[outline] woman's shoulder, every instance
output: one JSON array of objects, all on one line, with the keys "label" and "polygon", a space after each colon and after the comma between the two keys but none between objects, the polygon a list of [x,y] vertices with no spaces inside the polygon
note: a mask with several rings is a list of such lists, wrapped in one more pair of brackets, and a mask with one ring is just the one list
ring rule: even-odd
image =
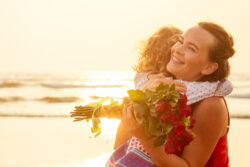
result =
[{"label": "woman's shoulder", "polygon": [[213,97],[209,97],[204,99],[199,102],[197,102],[194,106],[194,110],[201,110],[201,113],[206,115],[209,114],[209,115],[214,114],[219,115],[224,112],[220,112],[223,111],[227,112],[225,111],[227,111],[225,100],[224,97],[216,96],[211,96]]},{"label": "woman's shoulder", "polygon": [[196,124],[200,124],[198,126],[202,127],[207,130],[214,130],[215,126],[216,127],[218,131],[219,129],[223,131],[221,131],[222,136],[224,134],[223,130],[227,125],[228,113],[226,105],[224,100],[223,97],[210,97],[201,101],[196,104],[195,105],[193,109],[193,115],[196,121]]},{"label": "woman's shoulder", "polygon": [[224,99],[223,97],[217,96],[214,96],[206,98],[201,101],[200,100],[200,105],[206,106],[209,105],[209,106],[213,104],[214,104],[215,107],[223,106],[225,104]]}]

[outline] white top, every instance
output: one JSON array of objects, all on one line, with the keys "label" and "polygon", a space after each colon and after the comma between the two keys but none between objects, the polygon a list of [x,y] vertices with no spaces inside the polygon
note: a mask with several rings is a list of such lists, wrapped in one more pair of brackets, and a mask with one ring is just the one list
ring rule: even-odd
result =
[{"label": "white top", "polygon": [[[232,84],[231,82],[227,80],[223,82],[218,81],[214,82],[210,82],[206,81],[207,82],[201,82],[177,80],[185,84],[187,88],[187,92],[186,93],[188,101],[187,104],[189,105],[199,101],[206,98],[214,96],[226,96],[230,94],[232,92],[233,88]],[[148,73],[144,72],[142,73],[136,73],[134,80],[135,88],[138,89],[142,89],[148,80],[147,77]],[[166,79],[173,79],[170,77],[166,77]]]}]

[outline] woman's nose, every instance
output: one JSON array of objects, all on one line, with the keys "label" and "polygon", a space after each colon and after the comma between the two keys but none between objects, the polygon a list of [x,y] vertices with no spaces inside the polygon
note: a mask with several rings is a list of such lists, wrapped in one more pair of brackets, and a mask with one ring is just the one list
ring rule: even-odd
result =
[{"label": "woman's nose", "polygon": [[173,51],[174,51],[179,54],[182,55],[184,54],[184,49],[185,49],[183,44],[181,43],[176,43],[174,47],[173,46]]}]

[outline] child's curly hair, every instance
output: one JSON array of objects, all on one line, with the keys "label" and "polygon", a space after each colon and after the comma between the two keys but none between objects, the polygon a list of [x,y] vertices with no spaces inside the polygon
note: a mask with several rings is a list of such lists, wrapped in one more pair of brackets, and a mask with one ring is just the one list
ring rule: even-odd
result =
[{"label": "child's curly hair", "polygon": [[167,26],[161,28],[145,41],[143,41],[142,46],[139,51],[139,57],[137,65],[134,66],[134,70],[137,72],[142,72],[159,73],[163,73],[167,74],[166,66],[170,59],[171,52],[171,48],[175,43],[182,32],[181,30],[173,26]]}]

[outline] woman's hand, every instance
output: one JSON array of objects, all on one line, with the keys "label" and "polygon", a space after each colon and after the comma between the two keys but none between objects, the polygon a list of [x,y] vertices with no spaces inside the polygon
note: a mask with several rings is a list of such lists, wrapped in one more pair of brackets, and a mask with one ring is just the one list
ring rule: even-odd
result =
[{"label": "woman's hand", "polygon": [[187,91],[186,87],[187,86],[179,81],[172,80],[168,79],[162,74],[157,74],[155,75],[151,75],[149,78],[149,79],[145,85],[142,89],[144,91],[148,89],[148,90],[155,91],[156,88],[162,83],[170,85],[175,84],[175,87],[178,92],[185,93]]},{"label": "woman's hand", "polygon": [[145,134],[144,126],[143,124],[139,124],[138,121],[137,121],[134,113],[133,104],[128,104],[124,106],[122,114],[122,123],[125,128],[126,128],[125,133],[128,133],[138,138],[143,139],[147,138]]}]

